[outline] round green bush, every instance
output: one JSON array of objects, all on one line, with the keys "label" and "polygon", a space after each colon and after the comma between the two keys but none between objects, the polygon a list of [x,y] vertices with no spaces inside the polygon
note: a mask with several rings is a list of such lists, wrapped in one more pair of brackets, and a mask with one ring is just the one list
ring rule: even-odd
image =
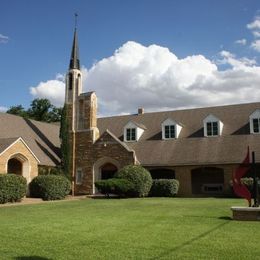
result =
[{"label": "round green bush", "polygon": [[26,194],[26,190],[27,186],[26,183],[26,179],[22,176],[17,175],[13,174],[0,174],[0,204],[3,204],[9,202],[16,202],[21,201],[21,200]]},{"label": "round green bush", "polygon": [[95,182],[95,185],[99,191],[100,192],[108,196],[109,198],[109,194],[114,194],[125,197],[132,193],[133,188],[133,184],[129,181],[125,179],[113,178],[110,179],[104,180],[100,180]]},{"label": "round green bush", "polygon": [[41,198],[44,200],[57,200],[64,199],[66,195],[70,194],[71,186],[70,181],[65,177],[64,176],[54,175],[42,175],[35,177],[32,181],[29,186],[30,192],[30,196],[32,197]]},{"label": "round green bush", "polygon": [[152,179],[149,171],[148,171],[144,168],[142,166],[128,165],[123,168],[117,172],[116,177],[118,178],[125,179],[127,180],[133,184],[133,188],[131,192],[130,196],[137,197],[144,197],[148,195],[152,185]]},{"label": "round green bush", "polygon": [[153,180],[153,182],[152,187],[150,192],[150,196],[159,197],[174,197],[178,193],[179,185],[179,181],[175,179],[155,179],[157,180]]}]

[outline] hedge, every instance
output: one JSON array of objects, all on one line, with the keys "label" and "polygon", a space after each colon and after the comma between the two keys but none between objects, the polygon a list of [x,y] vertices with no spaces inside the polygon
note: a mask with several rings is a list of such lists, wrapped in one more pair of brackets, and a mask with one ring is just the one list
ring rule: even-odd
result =
[{"label": "hedge", "polygon": [[66,195],[70,194],[71,186],[70,181],[65,177],[64,176],[54,175],[42,175],[35,177],[32,181],[29,186],[30,192],[30,196],[32,197],[41,198],[44,200],[55,200],[64,199]]},{"label": "hedge", "polygon": [[26,190],[27,186],[26,183],[26,179],[22,176],[21,176],[14,174],[0,174],[0,204],[3,204],[9,202],[16,202],[21,201],[21,200],[26,194]]},{"label": "hedge", "polygon": [[179,187],[179,181],[175,179],[156,179],[158,180],[153,180],[153,182],[152,187],[150,192],[150,196],[159,197],[173,197],[177,195]]},{"label": "hedge", "polygon": [[95,182],[95,185],[100,192],[108,196],[109,198],[109,194],[115,194],[120,196],[123,197],[129,196],[131,193],[133,189],[133,184],[127,180],[123,179],[116,178],[112,178],[110,179],[104,180],[100,180]]},{"label": "hedge", "polygon": [[152,185],[152,179],[149,171],[148,171],[144,168],[142,166],[128,165],[123,168],[117,172],[115,177],[117,178],[129,180],[128,181],[133,184],[133,188],[129,194],[129,196],[134,197],[144,197],[148,195]]}]

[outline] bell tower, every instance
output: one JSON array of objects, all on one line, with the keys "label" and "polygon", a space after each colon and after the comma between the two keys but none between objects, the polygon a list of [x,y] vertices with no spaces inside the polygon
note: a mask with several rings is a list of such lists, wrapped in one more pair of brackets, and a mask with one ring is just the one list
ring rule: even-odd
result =
[{"label": "bell tower", "polygon": [[[96,141],[99,137],[99,131],[97,125],[97,98],[95,92],[82,93],[82,73],[80,67],[79,52],[77,30],[76,25],[75,27],[73,41],[70,59],[69,68],[66,77],[66,86],[65,97],[66,115],[68,131],[69,155],[69,166],[72,179],[72,195],[82,193],[91,193],[93,185],[92,180],[92,174],[90,165],[93,147]],[[74,18],[77,18],[76,14]],[[77,20],[75,19],[75,25]]]}]

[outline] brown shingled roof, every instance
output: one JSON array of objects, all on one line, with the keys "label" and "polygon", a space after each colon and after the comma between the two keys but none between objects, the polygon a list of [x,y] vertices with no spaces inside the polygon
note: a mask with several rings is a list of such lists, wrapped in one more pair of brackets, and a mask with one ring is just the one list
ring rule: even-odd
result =
[{"label": "brown shingled roof", "polygon": [[59,125],[45,123],[32,120],[25,119],[21,117],[5,113],[0,113],[0,139],[5,140],[22,137],[23,139],[40,161],[40,165],[46,165],[53,166],[57,165],[60,161],[60,150],[59,129]]},{"label": "brown shingled roof", "polygon": [[[103,118],[98,119],[98,127],[100,131],[100,135],[108,129],[119,140],[123,141],[123,127],[130,121],[145,125],[146,129],[138,142],[128,142],[127,147],[134,150],[138,159],[142,165],[161,165],[165,166],[184,165],[215,164],[240,163],[243,159],[245,155],[247,146],[256,152],[256,160],[260,163],[260,135],[251,135],[249,129],[249,115],[253,113],[256,109],[260,109],[260,102],[255,103],[214,107],[182,110],[150,113],[135,115],[119,116]],[[24,119],[20,117],[4,113],[0,113],[0,151],[4,149],[19,137],[23,139],[39,159],[42,165],[47,165],[54,166],[60,162],[60,154],[59,125],[45,123],[32,120]],[[222,136],[216,137],[203,137],[203,119],[210,114],[214,115],[224,123]],[[183,125],[179,138],[170,140],[162,140],[161,124],[166,118],[170,118]]]},{"label": "brown shingled roof", "polygon": [[0,154],[4,151],[12,144],[18,139],[18,137],[14,138],[16,137],[12,138],[1,138],[0,141]]},{"label": "brown shingled roof", "polygon": [[[192,109],[151,113],[147,113],[136,115],[119,116],[103,118],[98,119],[98,127],[101,134],[107,129],[121,140],[123,140],[123,127],[130,121],[142,124],[146,126],[147,130],[146,129],[138,142],[127,143],[128,147],[132,148],[136,153],[137,158],[142,165],[186,165],[209,164],[241,163],[245,155],[248,144],[251,150],[256,151],[257,161],[260,161],[260,135],[254,135],[250,134],[249,125],[249,117],[255,110],[260,108],[260,103],[255,103],[234,105]],[[214,137],[203,137],[203,121],[210,113],[220,119],[224,124],[222,136]],[[161,124],[166,118],[170,118],[184,125],[178,139],[168,140],[162,140]]]}]

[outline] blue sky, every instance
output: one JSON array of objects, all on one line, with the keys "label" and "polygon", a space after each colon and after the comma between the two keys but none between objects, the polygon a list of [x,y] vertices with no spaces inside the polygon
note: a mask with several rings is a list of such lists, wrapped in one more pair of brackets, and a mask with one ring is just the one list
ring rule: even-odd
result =
[{"label": "blue sky", "polygon": [[[0,108],[20,104],[27,108],[34,97],[44,97],[43,92],[34,91],[34,96],[30,87],[36,88],[41,83],[63,81],[56,74],[66,74],[68,66],[74,26],[74,12],[79,13],[78,26],[81,64],[86,68],[86,89],[96,90],[100,97],[101,114],[109,114],[133,112],[136,106],[144,105],[150,110],[189,107],[184,102],[190,102],[192,106],[215,105],[227,103],[249,102],[256,101],[249,96],[245,98],[233,97],[237,100],[233,102],[229,92],[235,92],[233,86],[224,98],[223,89],[219,92],[223,97],[223,102],[212,97],[208,103],[199,102],[197,95],[186,98],[184,91],[178,94],[178,102],[167,101],[169,94],[165,96],[165,102],[161,103],[149,96],[152,92],[156,97],[156,85],[159,90],[172,76],[163,74],[159,82],[149,76],[156,71],[157,56],[161,57],[164,47],[169,49],[166,59],[170,58],[171,54],[176,55],[180,60],[196,55],[201,55],[218,67],[217,72],[226,71],[231,73],[227,80],[234,76],[235,62],[241,62],[251,68],[256,67],[253,73],[258,74],[259,70],[260,54],[259,46],[254,48],[252,44],[257,41],[258,24],[250,26],[260,16],[260,0],[221,0],[215,1],[203,0],[124,0],[96,0],[74,1],[46,0],[42,1],[28,0],[0,0]],[[125,90],[129,99],[129,89],[136,88],[128,82],[139,86],[138,91],[143,97],[136,102],[129,101],[128,105],[124,107],[120,104],[120,96],[113,97],[105,92]],[[201,75],[207,78],[203,82],[210,80],[199,68],[194,77],[194,81],[186,84],[180,77],[176,78],[166,86],[173,92],[180,88],[202,88],[197,82]],[[150,69],[148,73],[140,64],[131,70],[132,65],[125,61],[120,65],[113,63],[113,56],[120,60],[134,51],[142,52],[140,62],[147,64]],[[104,71],[103,65],[99,63],[104,58],[108,58],[106,68],[112,75],[128,66],[124,78],[122,74],[118,79]],[[253,79],[249,80],[251,89],[257,88],[259,78],[255,74]],[[241,96],[247,87],[244,85],[238,90]],[[53,102],[59,105],[64,101],[57,101],[59,94]],[[212,86],[212,91],[206,92],[206,96],[216,92]],[[157,45],[156,52],[148,47],[153,45]],[[113,82],[121,83],[113,89]],[[115,52],[118,48],[120,57],[116,57]],[[135,77],[140,74],[142,78],[142,82]],[[211,74],[215,69],[211,66],[213,70],[206,68]],[[144,78],[150,85],[144,86]],[[216,80],[223,79],[222,73]],[[97,78],[102,78],[102,82],[97,82]],[[249,68],[243,68],[244,73]],[[229,88],[230,82],[224,88]],[[45,93],[48,98],[50,93]],[[146,48],[144,53],[142,47]]]}]

